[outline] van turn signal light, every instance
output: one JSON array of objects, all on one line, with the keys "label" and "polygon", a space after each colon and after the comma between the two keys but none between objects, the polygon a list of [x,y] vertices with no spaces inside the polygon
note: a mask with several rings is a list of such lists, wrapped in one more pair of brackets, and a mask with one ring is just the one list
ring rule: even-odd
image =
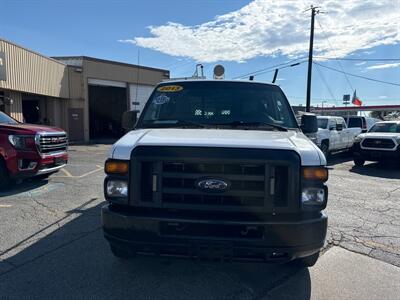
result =
[{"label": "van turn signal light", "polygon": [[328,172],[327,168],[323,167],[307,167],[303,168],[303,179],[308,180],[320,181],[325,182],[328,180]]},{"label": "van turn signal light", "polygon": [[105,173],[109,174],[124,175],[128,173],[129,169],[129,164],[127,161],[111,160],[107,160],[105,164]]}]

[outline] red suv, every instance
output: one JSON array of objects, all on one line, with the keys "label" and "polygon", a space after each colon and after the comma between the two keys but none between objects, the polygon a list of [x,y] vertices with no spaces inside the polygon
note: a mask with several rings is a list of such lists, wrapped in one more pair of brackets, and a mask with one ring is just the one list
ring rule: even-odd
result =
[{"label": "red suv", "polygon": [[40,125],[24,124],[19,122],[0,111],[0,189],[5,188],[11,180],[21,179],[38,176],[42,177],[46,177],[56,172],[66,165],[68,160],[67,147],[67,134],[61,129]]}]

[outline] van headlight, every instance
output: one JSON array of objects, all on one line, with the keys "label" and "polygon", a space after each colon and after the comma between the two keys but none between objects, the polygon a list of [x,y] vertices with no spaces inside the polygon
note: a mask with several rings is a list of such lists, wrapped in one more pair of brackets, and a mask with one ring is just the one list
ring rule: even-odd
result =
[{"label": "van headlight", "polygon": [[127,201],[128,195],[128,183],[126,180],[114,179],[109,179],[106,184],[106,188],[105,190],[107,198],[121,198],[125,198]]},{"label": "van headlight", "polygon": [[327,197],[327,191],[326,186],[322,186],[320,187],[304,187],[302,190],[301,199],[303,208],[306,209],[323,209],[326,207]]}]

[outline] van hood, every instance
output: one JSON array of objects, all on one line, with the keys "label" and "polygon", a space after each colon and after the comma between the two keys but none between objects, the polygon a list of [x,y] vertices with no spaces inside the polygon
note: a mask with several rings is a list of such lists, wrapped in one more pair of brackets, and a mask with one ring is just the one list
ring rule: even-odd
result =
[{"label": "van hood", "polygon": [[281,150],[291,150],[296,152],[300,155],[302,164],[304,166],[326,165],[325,157],[318,147],[308,139],[305,135],[300,132],[294,131],[283,132],[279,131],[236,130],[216,129],[160,129],[142,129],[131,131],[114,144],[109,154],[110,158],[126,160],[130,159],[132,150],[136,147],[141,146],[175,146],[198,147],[210,147],[243,148],[272,149]]}]

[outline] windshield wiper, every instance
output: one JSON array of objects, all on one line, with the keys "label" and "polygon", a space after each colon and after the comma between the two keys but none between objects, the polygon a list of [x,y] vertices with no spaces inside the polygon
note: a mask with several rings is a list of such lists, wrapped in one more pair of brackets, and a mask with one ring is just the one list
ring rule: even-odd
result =
[{"label": "windshield wiper", "polygon": [[[203,124],[190,121],[186,120],[178,119],[159,119],[155,121],[158,121],[162,122],[157,124],[159,125],[167,125],[183,127],[190,127],[205,128],[209,128],[210,126]],[[158,123],[153,123],[153,125],[154,125]]]},{"label": "windshield wiper", "polygon": [[222,123],[217,125],[221,125],[235,127],[271,127],[280,131],[288,131],[288,129],[286,127],[279,125],[271,123],[259,121],[254,122],[235,121],[228,123]]}]

